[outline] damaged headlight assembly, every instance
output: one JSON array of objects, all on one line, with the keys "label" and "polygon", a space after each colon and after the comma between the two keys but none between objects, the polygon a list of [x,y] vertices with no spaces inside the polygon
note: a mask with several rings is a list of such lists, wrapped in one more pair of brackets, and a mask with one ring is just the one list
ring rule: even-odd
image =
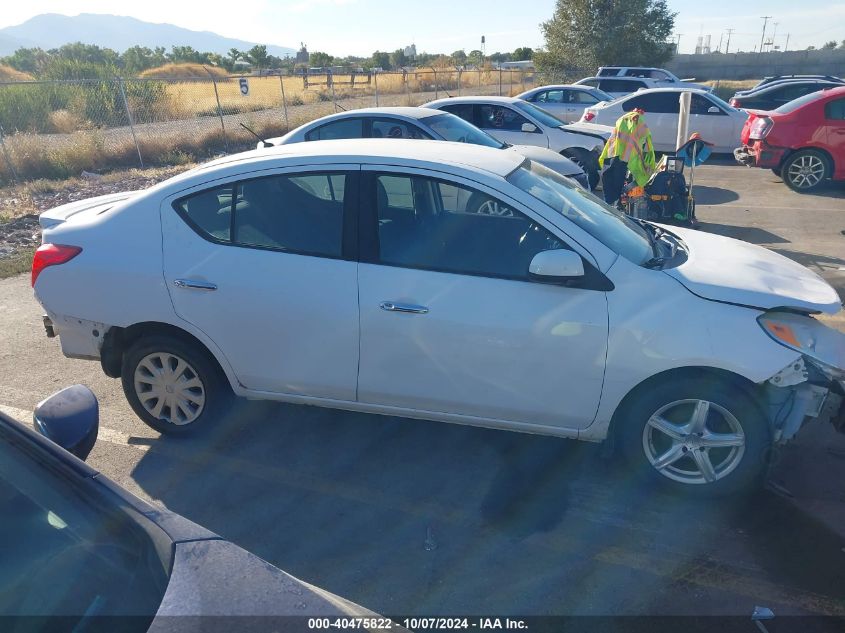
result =
[{"label": "damaged headlight assembly", "polygon": [[845,335],[829,327],[809,316],[797,313],[773,311],[759,316],[757,320],[763,330],[775,342],[799,353],[803,356],[768,380],[765,385],[776,442],[790,439],[795,435],[807,417],[832,421],[838,430],[845,431],[845,409],[842,396],[845,391]]}]

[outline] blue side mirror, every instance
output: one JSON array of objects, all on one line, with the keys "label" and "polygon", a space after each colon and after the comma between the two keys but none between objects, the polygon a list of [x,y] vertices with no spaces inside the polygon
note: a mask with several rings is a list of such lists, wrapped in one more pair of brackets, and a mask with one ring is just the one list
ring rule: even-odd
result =
[{"label": "blue side mirror", "polygon": [[73,385],[62,390],[41,401],[36,407],[34,413],[34,428],[38,432],[80,459],[85,460],[95,444],[98,435],[99,407],[96,397],[90,389],[82,385]]}]

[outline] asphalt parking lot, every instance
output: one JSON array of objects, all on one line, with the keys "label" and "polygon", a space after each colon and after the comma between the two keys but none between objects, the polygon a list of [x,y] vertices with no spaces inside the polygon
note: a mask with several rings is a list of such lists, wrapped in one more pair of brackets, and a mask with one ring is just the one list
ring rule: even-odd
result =
[{"label": "asphalt parking lot", "polygon": [[[301,578],[385,614],[565,615],[750,615],[755,605],[770,607],[777,614],[845,614],[845,441],[829,427],[811,426],[783,450],[771,476],[775,486],[742,500],[681,499],[638,486],[599,445],[426,422],[271,403],[242,403],[227,422],[196,438],[161,438],[133,416],[116,381],[105,377],[96,363],[64,359],[55,340],[45,338],[27,275],[0,281],[0,408],[22,419],[41,398],[66,385],[81,382],[93,388],[102,405],[100,439],[88,462],[137,494],[179,512]],[[832,185],[816,195],[793,194],[769,171],[742,168],[727,161],[715,161],[696,170],[698,213],[703,229],[761,244],[818,270],[845,298],[845,185]],[[842,312],[829,323],[845,331]]]}]

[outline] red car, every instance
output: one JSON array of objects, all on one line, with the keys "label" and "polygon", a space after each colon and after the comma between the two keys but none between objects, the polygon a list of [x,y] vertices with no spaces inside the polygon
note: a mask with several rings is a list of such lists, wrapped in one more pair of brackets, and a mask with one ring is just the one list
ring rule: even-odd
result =
[{"label": "red car", "polygon": [[845,180],[845,87],[837,87],[812,93],[794,100],[770,112],[751,110],[741,134],[742,146],[734,151],[737,160],[745,165],[772,169],[792,189],[799,192],[805,192],[817,189],[826,179]]}]

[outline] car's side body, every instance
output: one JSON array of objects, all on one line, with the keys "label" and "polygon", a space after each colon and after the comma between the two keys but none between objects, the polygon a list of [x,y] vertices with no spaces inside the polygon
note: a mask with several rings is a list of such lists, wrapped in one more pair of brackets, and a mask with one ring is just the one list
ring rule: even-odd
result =
[{"label": "car's side body", "polygon": [[655,151],[669,152],[676,151],[678,118],[681,92],[691,92],[691,105],[689,123],[689,132],[699,132],[706,141],[714,144],[713,152],[730,153],[739,145],[739,135],[747,116],[745,112],[735,109],[705,91],[682,88],[657,88],[637,92],[609,103],[598,104],[585,110],[582,120],[612,125],[622,115],[636,108],[644,109],[646,122],[652,134]]},{"label": "car's side body", "polygon": [[813,92],[843,85],[839,82],[811,79],[813,80],[795,80],[776,82],[765,85],[758,89],[741,94],[737,93],[730,99],[730,105],[737,108],[763,110],[773,110],[793,100]]},{"label": "car's side body", "polygon": [[[682,265],[673,273],[645,268],[628,261],[579,226],[503,179],[521,164],[516,155],[474,146],[438,142],[365,140],[294,144],[221,159],[119,202],[92,203],[88,210],[57,209],[42,217],[45,241],[82,246],[82,254],[60,267],[43,269],[34,289],[59,334],[66,356],[101,359],[108,373],[116,371],[111,360],[124,335],[166,329],[203,346],[214,357],[237,395],[592,440],[604,439],[621,402],[647,380],[686,370],[723,372],[754,388],[800,356],[772,342],[754,320],[762,309],[742,306],[755,296],[739,293],[728,303],[706,299],[710,286],[699,284]],[[601,284],[553,285],[483,273],[466,274],[389,262],[373,247],[375,178],[390,181],[404,176],[497,197],[526,223],[575,251]],[[222,241],[191,226],[180,211],[179,202],[199,192],[286,175],[326,179],[315,191],[338,214],[338,250],[319,254]],[[504,250],[486,242],[489,254],[467,248],[486,243],[457,241],[449,257],[497,262]],[[839,303],[831,289],[798,266],[799,288],[818,286],[816,305],[832,310]],[[426,307],[423,315],[390,312],[395,301]],[[179,282],[215,285],[214,293]],[[334,200],[340,177],[344,182],[343,200]],[[676,315],[670,328],[659,315]],[[387,194],[402,203],[399,190]]]},{"label": "car's side body", "polygon": [[743,146],[736,150],[735,155],[738,161],[746,165],[771,169],[779,171],[799,152],[815,152],[826,168],[822,179],[845,180],[845,87],[837,87],[808,94],[771,112],[752,111],[743,129],[741,139]]},{"label": "car's side body", "polygon": [[[305,124],[280,137],[267,139],[258,143],[259,150],[267,143],[273,146],[332,138],[378,138],[446,140],[459,140],[444,137],[443,126],[449,124],[442,117],[456,118],[461,125],[472,124],[447,112],[428,108],[406,107],[381,107],[360,109],[328,115]],[[538,162],[563,175],[572,178],[589,190],[590,184],[583,168],[558,152],[534,145],[513,144],[501,149],[513,151]],[[452,136],[461,135],[464,143],[488,142],[491,146],[502,143],[479,129],[473,131],[483,138],[471,137],[464,130],[454,131],[455,125],[449,125]]]},{"label": "car's side body", "polygon": [[611,101],[614,97],[598,89],[583,85],[566,84],[564,85],[547,85],[534,88],[517,95],[517,97],[538,105],[566,123],[579,121],[585,108],[603,101]]}]

